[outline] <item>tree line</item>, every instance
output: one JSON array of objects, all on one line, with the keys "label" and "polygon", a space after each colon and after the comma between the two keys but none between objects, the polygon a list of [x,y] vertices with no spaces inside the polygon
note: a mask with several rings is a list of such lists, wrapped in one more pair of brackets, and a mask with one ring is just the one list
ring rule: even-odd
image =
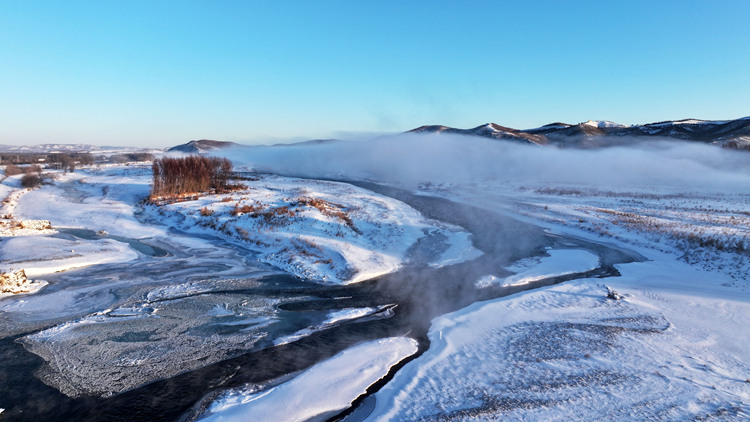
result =
[{"label": "tree line", "polygon": [[192,155],[184,158],[172,158],[166,157],[154,160],[152,167],[153,171],[153,185],[151,194],[152,198],[213,191],[218,192],[223,192],[230,189],[229,180],[232,175],[232,164],[227,158],[221,158]]}]

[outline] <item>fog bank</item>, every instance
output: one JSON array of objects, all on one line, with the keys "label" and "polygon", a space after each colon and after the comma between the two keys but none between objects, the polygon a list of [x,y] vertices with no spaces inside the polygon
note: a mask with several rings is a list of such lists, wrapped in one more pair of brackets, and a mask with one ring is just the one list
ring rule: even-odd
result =
[{"label": "fog bank", "polygon": [[221,153],[234,161],[236,167],[315,178],[368,179],[414,188],[421,183],[444,184],[465,184],[489,182],[510,183],[516,185],[580,185],[612,190],[666,187],[695,191],[748,192],[750,185],[750,153],[722,149],[715,146],[689,142],[657,141],[642,142],[633,140],[633,145],[588,150],[566,149],[520,144],[475,137],[445,135],[403,134],[364,141],[348,141],[275,147],[239,147]]}]

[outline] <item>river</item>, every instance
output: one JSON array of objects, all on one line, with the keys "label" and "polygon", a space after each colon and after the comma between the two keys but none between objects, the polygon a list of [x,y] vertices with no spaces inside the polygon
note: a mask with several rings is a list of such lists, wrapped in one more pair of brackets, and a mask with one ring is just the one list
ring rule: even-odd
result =
[{"label": "river", "polygon": [[[0,404],[3,420],[171,421],[193,419],[216,392],[250,383],[268,386],[360,342],[393,336],[409,336],[419,341],[419,355],[429,347],[426,334],[432,318],[462,308],[472,303],[581,277],[605,277],[618,274],[613,264],[635,261],[639,257],[621,250],[575,238],[552,235],[539,228],[496,213],[441,198],[423,196],[390,187],[362,182],[353,184],[404,201],[428,217],[460,226],[472,233],[474,245],[485,254],[473,261],[437,268],[426,266],[430,245],[418,245],[412,256],[426,255],[424,260],[414,259],[411,265],[397,272],[349,286],[325,286],[302,281],[253,260],[252,253],[217,238],[203,238],[214,247],[185,248],[178,243],[118,238],[145,253],[145,257],[129,263],[103,265],[60,273],[48,278],[51,284],[37,296],[66,292],[77,295],[72,307],[64,307],[38,318],[16,318],[0,315],[0,325],[5,333],[0,341]],[[101,326],[120,327],[122,341],[146,347],[159,342],[173,348],[180,347],[178,340],[152,335],[158,331],[189,333],[228,357],[219,361],[202,363],[199,351],[179,353],[164,362],[187,370],[107,397],[90,394],[74,394],[75,399],[42,382],[39,377],[54,377],[45,367],[45,360],[28,350],[29,343],[20,339],[62,323],[74,321],[106,309],[131,309],[134,313],[158,307],[157,319],[134,319]],[[546,247],[585,249],[600,257],[600,266],[592,271],[545,279],[524,286],[477,288],[474,284],[481,276],[509,274],[504,268],[520,258],[543,255]],[[221,332],[216,325],[191,321],[218,304],[234,309],[238,307],[267,306],[273,313],[274,325],[226,325]],[[374,309],[367,316],[305,333],[296,340],[279,345],[278,338],[315,326],[331,311],[352,308]],[[189,290],[177,297],[168,295],[163,301],[149,293],[160,287],[187,282],[214,287]],[[115,338],[108,327],[86,332],[86,342],[97,343],[97,332]],[[245,332],[252,332],[255,340],[245,343],[233,341]],[[96,233],[68,231],[61,235],[85,237]],[[143,321],[167,326],[149,331],[153,325],[138,326]],[[75,342],[74,347],[90,347],[94,346]],[[173,232],[175,239],[189,235]],[[114,382],[103,376],[100,382]]]}]

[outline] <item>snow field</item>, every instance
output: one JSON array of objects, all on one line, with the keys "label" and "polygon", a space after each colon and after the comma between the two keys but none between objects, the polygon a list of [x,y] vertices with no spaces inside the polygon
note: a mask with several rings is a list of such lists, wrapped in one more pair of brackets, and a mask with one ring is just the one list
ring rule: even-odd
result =
[{"label": "snow field", "polygon": [[475,258],[482,253],[471,246],[470,236],[460,228],[428,220],[415,210],[403,203],[347,184],[270,176],[264,176],[261,180],[249,183],[249,189],[231,194],[202,196],[198,199],[168,204],[161,207],[170,223],[187,231],[206,231],[241,240],[245,246],[260,252],[260,259],[302,278],[329,284],[345,284],[354,283],[398,270],[409,260],[409,249],[418,241],[426,236],[442,236],[447,240],[432,264],[436,266],[452,264]]},{"label": "snow field", "polygon": [[125,262],[136,259],[139,255],[125,243],[107,239],[92,241],[69,240],[44,236],[20,236],[7,239],[0,244],[0,253],[3,258],[3,265],[15,268],[23,268],[28,277],[36,277],[65,270],[104,263],[119,262]]},{"label": "snow field", "polygon": [[143,225],[135,218],[134,213],[137,202],[147,197],[150,191],[151,173],[147,167],[130,167],[123,166],[106,168],[91,175],[81,170],[71,173],[59,173],[54,185],[46,185],[25,194],[18,202],[15,208],[16,219],[34,219],[49,220],[53,227],[71,227],[84,228],[96,231],[103,230],[111,234],[134,238],[140,238],[164,235],[165,231],[152,226]]},{"label": "snow field", "polygon": [[729,283],[747,288],[750,267],[750,195],[741,194],[676,191],[669,189],[655,189],[649,192],[638,191],[610,192],[582,187],[572,188],[533,189],[522,192],[506,210],[515,215],[550,224],[557,230],[573,230],[577,233],[669,253],[684,261],[710,271],[717,271],[731,277]]},{"label": "snow field", "polygon": [[126,244],[109,239],[85,240],[50,237],[58,232],[53,228],[76,227],[134,237],[145,237],[164,235],[165,231],[142,225],[134,218],[135,202],[147,194],[149,181],[142,167],[119,167],[109,169],[88,180],[84,171],[69,173],[54,173],[55,181],[54,185],[45,185],[33,190],[23,189],[13,184],[11,178],[4,180],[2,186],[7,195],[3,205],[3,216],[13,216],[13,220],[50,220],[53,230],[36,230],[11,228],[9,223],[3,224],[2,233],[4,240],[0,245],[0,254],[4,265],[24,269],[28,277],[36,277],[65,270],[104,263],[125,262],[136,259],[139,255]]},{"label": "snow field", "polygon": [[708,286],[703,281],[704,274],[681,262],[660,261],[619,265],[623,277],[606,281],[626,298],[618,301],[605,298],[607,290],[594,279],[583,279],[470,306],[462,310],[435,319],[429,333],[431,345],[427,352],[401,369],[392,381],[376,394],[376,408],[368,420],[645,420],[679,420],[701,418],[742,421],[750,415],[750,364],[750,353],[745,345],[745,337],[735,335],[750,323],[750,304],[746,297],[737,297],[733,292]]}]

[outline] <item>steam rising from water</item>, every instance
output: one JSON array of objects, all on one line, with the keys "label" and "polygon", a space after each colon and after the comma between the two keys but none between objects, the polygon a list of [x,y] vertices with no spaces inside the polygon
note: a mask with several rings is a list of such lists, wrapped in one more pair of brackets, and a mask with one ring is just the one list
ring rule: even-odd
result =
[{"label": "steam rising from water", "polygon": [[651,141],[632,140],[632,146],[585,150],[577,149],[561,149],[456,135],[404,134],[370,140],[272,147],[243,147],[225,151],[225,155],[233,160],[237,167],[244,165],[257,170],[312,177],[369,179],[413,187],[425,182],[459,184],[494,182],[518,184],[564,184],[585,185],[612,190],[629,189],[646,189],[657,186],[696,191],[747,192],[750,180],[750,154],[693,142]]}]

